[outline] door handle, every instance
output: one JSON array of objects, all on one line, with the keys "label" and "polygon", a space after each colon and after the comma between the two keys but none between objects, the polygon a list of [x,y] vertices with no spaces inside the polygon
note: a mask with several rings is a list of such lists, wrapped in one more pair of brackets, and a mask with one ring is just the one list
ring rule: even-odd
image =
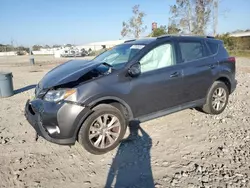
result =
[{"label": "door handle", "polygon": [[170,73],[170,78],[178,77],[180,74],[179,72],[175,72],[171,74]]}]

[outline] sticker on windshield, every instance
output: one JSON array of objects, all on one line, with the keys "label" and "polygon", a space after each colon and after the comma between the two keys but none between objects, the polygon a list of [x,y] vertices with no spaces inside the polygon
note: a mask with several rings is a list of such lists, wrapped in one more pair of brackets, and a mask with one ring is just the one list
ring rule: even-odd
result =
[{"label": "sticker on windshield", "polygon": [[140,49],[144,48],[145,45],[133,45],[129,48],[132,49]]}]

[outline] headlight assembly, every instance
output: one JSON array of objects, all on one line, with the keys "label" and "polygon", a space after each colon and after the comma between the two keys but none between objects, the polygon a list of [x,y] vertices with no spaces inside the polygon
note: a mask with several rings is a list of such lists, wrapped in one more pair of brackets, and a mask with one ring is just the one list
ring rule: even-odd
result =
[{"label": "headlight assembly", "polygon": [[65,99],[76,92],[76,89],[57,89],[59,90],[54,90],[48,91],[44,97],[45,102],[46,101],[53,102],[58,102],[64,99]]}]

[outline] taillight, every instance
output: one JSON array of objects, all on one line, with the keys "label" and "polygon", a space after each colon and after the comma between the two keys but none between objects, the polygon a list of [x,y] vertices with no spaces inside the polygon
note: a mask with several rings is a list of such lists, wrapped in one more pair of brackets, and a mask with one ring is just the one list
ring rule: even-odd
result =
[{"label": "taillight", "polygon": [[235,63],[236,61],[235,57],[229,57],[228,60],[230,62]]}]

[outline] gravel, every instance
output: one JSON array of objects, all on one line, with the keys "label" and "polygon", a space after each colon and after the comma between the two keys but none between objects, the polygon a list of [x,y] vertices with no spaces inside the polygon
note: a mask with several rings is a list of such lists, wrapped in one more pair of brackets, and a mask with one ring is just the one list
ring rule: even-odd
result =
[{"label": "gravel", "polygon": [[[250,106],[250,59],[242,58],[237,58],[237,79],[239,83],[237,89],[230,97],[228,106],[222,114],[215,116],[209,115],[193,110],[187,110],[176,113],[141,124],[142,130],[128,139],[124,139],[120,146],[110,153],[99,156],[95,156],[88,153],[78,144],[72,147],[60,146],[50,143],[40,138],[36,142],[33,128],[28,124],[23,115],[24,102],[34,93],[33,89],[19,93],[10,98],[0,99],[0,187],[96,187],[148,187],[164,188],[169,187],[203,188],[214,187],[234,188],[239,187],[250,187]],[[1,65],[7,70],[11,68],[14,76],[15,88],[20,88],[37,83],[46,72],[55,65],[45,65],[37,67],[38,71],[33,71],[36,67],[15,67],[12,63],[10,67]]]}]

